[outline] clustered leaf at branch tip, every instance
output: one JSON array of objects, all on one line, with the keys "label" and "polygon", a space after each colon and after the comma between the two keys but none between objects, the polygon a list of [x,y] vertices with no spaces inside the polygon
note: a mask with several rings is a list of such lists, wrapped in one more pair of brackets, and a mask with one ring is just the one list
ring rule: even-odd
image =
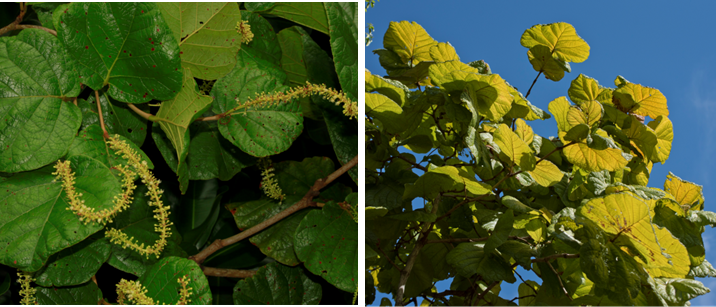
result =
[{"label": "clustered leaf at branch tip", "polygon": [[[135,243],[134,239],[119,230],[113,228],[106,231],[105,235],[110,238],[110,242],[121,245],[124,249],[128,247],[145,256],[155,255],[158,259],[167,242],[167,238],[172,235],[169,227],[174,224],[168,220],[170,206],[164,206],[161,197],[163,190],[159,189],[159,181],[148,169],[147,162],[142,160],[138,153],[123,140],[119,139],[119,135],[113,135],[106,141],[109,146],[128,161],[128,165],[118,165],[114,167],[124,175],[122,187],[124,192],[120,195],[114,197],[114,207],[95,212],[95,208],[87,207],[81,199],[82,193],[75,193],[75,176],[70,167],[70,161],[58,161],[55,166],[56,171],[52,175],[57,175],[57,179],[62,181],[62,185],[70,204],[67,210],[71,210],[78,216],[80,221],[86,223],[95,222],[103,225],[112,221],[115,215],[129,207],[133,199],[132,195],[135,188],[134,178],[138,173],[142,181],[148,188],[146,195],[150,197],[148,205],[156,207],[154,217],[159,223],[155,225],[155,231],[160,233],[160,237],[154,245],[145,247],[144,243],[139,245]],[[130,166],[137,171],[132,170]]]},{"label": "clustered leaf at branch tip", "polygon": [[277,181],[273,172],[274,170],[270,158],[261,158],[259,162],[259,167],[261,171],[262,176],[261,187],[264,193],[269,197],[273,199],[279,200],[280,205],[286,196],[282,191]]},{"label": "clustered leaf at branch tip", "polygon": [[249,107],[263,107],[274,106],[286,103],[297,97],[309,97],[310,95],[317,94],[333,103],[337,105],[343,104],[343,114],[352,119],[356,118],[358,110],[357,103],[349,99],[344,92],[329,88],[324,84],[316,85],[306,81],[306,85],[292,88],[286,92],[260,93],[256,93],[256,97],[252,100],[242,103],[236,98],[240,105],[226,113],[228,114],[241,109],[245,109]]},{"label": "clustered leaf at branch tip", "polygon": [[250,26],[246,20],[241,20],[243,21],[237,22],[236,30],[242,35],[242,43],[246,44],[250,43],[253,39],[254,35],[251,31]]},{"label": "clustered leaf at branch tip", "polygon": [[22,299],[19,304],[26,305],[36,305],[38,304],[37,300],[35,296],[36,290],[35,288],[31,287],[30,283],[36,280],[32,277],[33,273],[21,271],[18,270],[18,275],[20,278],[16,281],[20,284],[21,288],[19,293]]},{"label": "clustered leaf at branch tip", "polygon": [[[118,303],[119,304],[133,303],[137,305],[157,305],[157,303],[151,298],[146,295],[147,289],[138,281],[129,281],[122,279],[117,285]],[[176,304],[177,305],[187,305],[192,301],[188,298],[192,295],[192,288],[188,286],[190,280],[187,276],[183,276],[176,281],[182,286],[179,292],[180,297]],[[166,305],[166,302],[161,304]]]}]

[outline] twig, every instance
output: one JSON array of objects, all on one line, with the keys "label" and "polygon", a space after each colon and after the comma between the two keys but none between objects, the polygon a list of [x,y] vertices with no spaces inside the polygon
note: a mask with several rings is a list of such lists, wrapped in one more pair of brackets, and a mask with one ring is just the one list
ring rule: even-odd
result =
[{"label": "twig", "polygon": [[209,276],[221,277],[242,278],[247,278],[251,277],[255,275],[257,271],[251,270],[226,269],[222,268],[207,267],[201,266],[204,275]]},{"label": "twig", "polygon": [[380,239],[379,239],[377,247],[378,247],[378,249],[385,257],[393,266],[397,271],[401,271],[401,270],[388,256],[382,249],[380,245]]},{"label": "twig", "polygon": [[532,84],[529,89],[526,95],[525,96],[526,99],[530,94],[531,90],[535,84],[542,72],[543,71],[540,71],[537,76],[532,83]]},{"label": "twig", "polygon": [[533,259],[530,261],[534,263],[537,262],[549,262],[555,259],[560,258],[578,258],[581,256],[578,254],[571,254],[563,253],[561,254],[557,254],[548,256],[546,257]]},{"label": "twig", "polygon": [[486,288],[483,292],[479,294],[475,301],[475,303],[478,303],[491,289],[499,283],[499,281],[495,281]]},{"label": "twig", "polygon": [[77,97],[74,97],[74,98],[73,102],[75,106],[78,106]]},{"label": "twig", "polygon": [[325,178],[318,179],[301,200],[292,206],[262,222],[244,231],[226,239],[217,239],[210,245],[197,254],[188,258],[201,265],[207,257],[222,248],[238,242],[253,235],[298,211],[305,208],[316,206],[316,203],[311,200],[315,197],[319,195],[319,191],[326,186],[353,167],[358,164],[358,155],[340,168]]},{"label": "twig", "polygon": [[26,3],[21,1],[20,6],[20,12],[19,14],[13,22],[6,26],[0,29],[0,35],[4,35],[3,34],[12,30],[16,29],[17,25],[23,20],[24,16],[27,11]]},{"label": "twig", "polygon": [[413,162],[409,160],[401,155],[397,156],[397,157],[411,164],[415,167],[423,171],[424,172],[428,172],[428,169],[419,164]]},{"label": "twig", "polygon": [[561,287],[564,293],[570,300],[571,301],[573,300],[564,286],[559,273],[556,271],[549,261],[546,261],[546,262],[557,277]]},{"label": "twig", "polygon": [[536,295],[524,295],[526,296],[516,297],[511,300],[510,301],[510,302],[514,302],[514,300],[527,298],[528,297],[536,297]]},{"label": "twig", "polygon": [[16,24],[15,29],[27,29],[31,28],[38,29],[45,31],[55,36],[57,36],[57,32],[54,30],[47,28],[39,26],[33,25],[17,25]]},{"label": "twig", "polygon": [[452,243],[473,242],[478,242],[485,241],[489,239],[489,237],[485,237],[483,238],[454,238],[435,240],[430,240],[426,241],[426,244],[437,243]]},{"label": "twig", "polygon": [[100,98],[98,93],[99,92],[95,90],[95,95],[97,106],[100,122],[101,127],[103,131],[103,136],[105,139],[109,139],[109,135],[106,129],[103,117],[103,115],[100,102]]},{"label": "twig", "polygon": [[213,121],[218,120],[226,115],[220,114],[216,115],[207,117],[200,117],[194,120],[197,121]]},{"label": "twig", "polygon": [[153,115],[145,112],[140,109],[133,104],[129,103],[128,104],[129,108],[133,110],[136,113],[146,119],[152,121],[152,119],[151,118],[155,116]]}]

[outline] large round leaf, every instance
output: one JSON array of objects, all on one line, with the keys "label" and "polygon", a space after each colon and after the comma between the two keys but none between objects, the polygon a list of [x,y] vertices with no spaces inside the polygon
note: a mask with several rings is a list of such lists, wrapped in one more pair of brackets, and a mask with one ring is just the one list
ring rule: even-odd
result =
[{"label": "large round leaf", "polygon": [[240,47],[242,39],[236,28],[237,23],[242,20],[238,4],[233,2],[216,3],[202,2],[191,3],[185,2],[159,2],[157,4],[180,47],[182,62],[182,67],[190,69],[193,75],[197,78],[207,80],[216,80],[228,74],[233,68],[236,62],[236,54]]},{"label": "large round leaf", "polygon": [[60,287],[78,285],[89,281],[108,258],[110,253],[110,244],[105,240],[98,240],[94,238],[89,238],[76,245],[68,248],[54,255],[48,260],[48,264],[35,274],[35,282],[39,285],[45,287]]},{"label": "large round leaf", "polygon": [[147,290],[147,296],[151,297],[159,304],[176,304],[179,300],[179,289],[181,289],[178,279],[185,276],[189,279],[188,287],[192,288],[189,298],[193,305],[202,305],[211,304],[212,297],[208,282],[201,269],[194,261],[188,259],[177,257],[166,257],[150,267],[146,273],[142,275],[139,281]]},{"label": "large round leaf", "polygon": [[0,38],[0,104],[0,150],[0,172],[16,172],[36,169],[48,164],[65,154],[81,122],[82,118],[80,110],[70,102],[62,102],[65,98],[77,96],[80,91],[79,79],[72,60],[57,39],[50,34],[40,30],[27,29],[14,38],[6,37]]},{"label": "large round leaf", "polygon": [[52,287],[48,288],[42,287],[37,287],[36,297],[39,304],[44,305],[98,305],[103,297],[102,293],[97,284],[93,282],[88,282],[79,286],[56,288]]},{"label": "large round leaf", "polygon": [[[653,224],[651,218],[654,214],[653,207],[629,193],[629,192],[606,195],[608,196],[593,199],[580,207],[579,214],[597,223],[606,232],[619,236],[626,236],[647,261],[646,268],[652,277],[674,277],[685,276],[689,271],[689,259],[686,247],[665,228],[659,227]],[[641,257],[636,259],[641,262]]]},{"label": "large round leaf", "polygon": [[304,261],[309,271],[324,278],[339,289],[350,292],[356,290],[358,277],[358,226],[349,213],[333,202],[329,202],[320,210],[315,210],[309,213],[301,222],[295,232],[295,250],[300,260]]},{"label": "large round leaf", "polygon": [[57,28],[58,37],[79,65],[78,69],[82,82],[97,91],[109,84],[109,95],[120,101],[136,103],[148,101],[152,99],[165,100],[172,99],[180,89],[182,82],[181,59],[177,56],[180,51],[176,40],[155,3],[72,3],[59,18],[60,22]]},{"label": "large round leaf", "polygon": [[[301,112],[300,104],[293,102],[285,102],[278,105],[258,105],[238,110],[219,120],[219,129],[224,137],[249,155],[260,157],[272,155],[282,152],[289,148],[293,141],[303,130],[303,118]],[[256,93],[268,93],[285,90],[286,74],[268,61],[257,58],[251,58],[245,54],[241,53],[236,66],[231,73],[215,83],[211,93],[215,101],[213,111],[218,114],[226,112],[247,102],[256,97]]]},{"label": "large round leaf", "polygon": [[588,58],[590,50],[589,46],[576,32],[575,28],[570,24],[562,22],[543,25],[543,24],[536,25],[525,31],[522,36],[520,42],[525,48],[531,48],[537,45],[547,46],[554,58],[577,63],[581,63]]}]

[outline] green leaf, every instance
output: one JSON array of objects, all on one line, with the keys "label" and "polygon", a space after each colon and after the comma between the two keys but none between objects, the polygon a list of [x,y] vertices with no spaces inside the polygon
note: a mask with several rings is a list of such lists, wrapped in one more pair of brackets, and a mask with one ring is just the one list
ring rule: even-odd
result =
[{"label": "green leaf", "polygon": [[531,149],[526,143],[505,124],[500,124],[497,131],[493,134],[495,143],[500,147],[500,156],[505,158],[509,161],[520,166],[521,169],[525,171],[530,171],[535,169],[536,161]]},{"label": "green leaf", "polygon": [[690,300],[698,296],[706,294],[710,292],[709,288],[706,287],[699,281],[691,279],[671,278],[655,278],[656,289],[654,289],[657,295],[665,300],[667,303],[677,305],[684,305]]},{"label": "green leaf", "polygon": [[544,25],[540,24],[532,27],[524,32],[521,38],[520,42],[524,47],[529,48],[539,45],[546,46],[555,59],[560,59],[571,62],[580,63],[586,60],[589,55],[590,47],[582,38],[578,36],[574,27],[570,24],[561,22]]},{"label": "green leaf", "polygon": [[406,221],[413,221],[426,222],[430,223],[435,222],[436,218],[437,218],[436,214],[431,213],[423,211],[422,209],[417,209],[419,210],[395,214],[393,215],[387,216],[387,218]]},{"label": "green leaf", "polygon": [[[300,104],[293,102],[286,102],[276,106],[266,106],[258,105],[236,111],[228,116],[219,119],[219,130],[224,137],[245,152],[253,156],[260,157],[272,155],[282,152],[289,148],[293,141],[301,132],[303,128]],[[210,95],[216,100],[213,107],[213,113],[223,113],[256,97],[256,93],[268,93],[276,91],[283,91],[287,89],[284,85],[286,78],[285,73],[269,62],[261,59],[250,58],[240,54],[237,64],[231,73],[216,82]]]},{"label": "green leaf", "polygon": [[350,214],[334,202],[329,202],[320,210],[313,210],[302,220],[295,232],[295,249],[299,259],[305,263],[307,269],[313,273],[322,277],[339,289],[350,292],[355,290],[358,285],[358,224],[354,222]]},{"label": "green leaf", "polygon": [[499,256],[494,253],[485,253],[484,248],[485,242],[478,242],[476,243],[462,243],[450,251],[446,258],[447,262],[461,275],[465,277],[469,277],[475,274],[481,275],[483,279],[487,282],[499,281],[504,280],[513,284],[516,280],[513,274],[509,263]]},{"label": "green leaf", "polygon": [[[104,139],[102,129],[97,125],[91,125],[79,132],[67,154],[67,158],[81,156],[94,160],[102,165],[116,182],[122,182],[123,176],[120,172],[111,170],[116,166],[120,164],[127,165],[128,161],[120,154],[111,149]],[[119,136],[119,139],[126,142],[130,148],[137,152],[142,160],[147,162],[147,168],[152,169],[155,167],[149,158],[139,147],[129,140],[122,136]]]},{"label": "green leaf", "polygon": [[699,265],[700,266],[692,267],[689,273],[689,276],[696,277],[716,277],[716,269],[707,261],[709,260],[705,260]]},{"label": "green leaf", "polygon": [[[354,158],[358,156],[358,126],[357,121],[350,119],[342,114],[341,108],[333,105],[334,108],[329,109],[325,108],[322,109],[326,125],[328,129],[329,136],[335,152],[336,156],[341,164],[344,165]],[[358,164],[347,172],[356,184],[358,183]]]},{"label": "green leaf", "polygon": [[358,12],[357,3],[353,2],[326,2],[325,7],[329,24],[331,49],[334,59],[335,67],[342,89],[350,99],[354,101],[358,99],[358,33],[357,29],[358,21]]},{"label": "green leaf", "polygon": [[544,221],[541,219],[531,219],[525,226],[526,231],[533,240],[537,243],[541,243],[546,239],[547,235],[547,228]]},{"label": "green leaf", "polygon": [[430,55],[433,61],[437,63],[445,62],[454,60],[459,61],[460,59],[455,50],[453,46],[449,43],[438,43],[437,45],[433,45],[430,49]]},{"label": "green leaf", "polygon": [[1,270],[3,271],[0,271],[0,295],[4,295],[10,287],[11,281],[10,275],[5,270]]},{"label": "green leaf", "polygon": [[366,68],[365,73],[365,89],[366,93],[377,92],[388,97],[402,108],[407,103],[406,92],[410,91],[406,86],[398,82],[380,77],[380,76],[371,74]]},{"label": "green leaf", "polygon": [[205,80],[216,80],[228,74],[233,68],[236,62],[236,54],[240,48],[242,40],[241,34],[236,30],[237,23],[242,20],[238,4],[232,2],[224,3],[215,3],[201,2],[197,3],[177,2],[158,2],[157,5],[168,26],[173,33],[175,40],[179,45],[181,52],[182,68],[191,70],[193,77]]},{"label": "green leaf", "polygon": [[310,36],[301,26],[294,26],[281,30],[277,35],[278,42],[281,48],[282,54],[280,60],[281,68],[285,71],[291,86],[303,86],[308,79],[308,75],[306,65],[303,57],[304,53],[303,36]]},{"label": "green leaf", "polygon": [[[81,241],[102,228],[100,224],[92,223],[84,225],[68,207],[67,197],[59,182],[54,182],[56,177],[51,174],[55,168],[47,167],[39,170],[17,174],[8,178],[0,177],[0,197],[6,207],[0,217],[0,263],[27,271],[37,271],[44,265],[50,256]],[[95,160],[83,156],[69,157],[76,179],[75,185],[77,193],[82,193],[87,206],[99,210],[112,207],[113,196],[121,194],[120,183],[115,180],[107,180],[113,176],[106,166]],[[103,178],[99,182],[96,178]]]},{"label": "green leaf", "polygon": [[406,184],[403,199],[412,199],[416,197],[422,197],[426,199],[432,199],[441,193],[448,192],[463,193],[469,196],[492,194],[490,185],[476,181],[473,174],[471,177],[465,167],[458,168],[451,166],[443,166],[430,170],[424,174],[413,184]]},{"label": "green leaf", "polygon": [[366,115],[378,119],[385,128],[386,132],[395,133],[402,132],[406,127],[402,116],[403,110],[397,103],[386,96],[379,94],[365,93],[365,99]]},{"label": "green leaf", "polygon": [[82,119],[80,110],[70,102],[63,102],[65,98],[77,96],[80,91],[79,79],[74,67],[74,63],[57,39],[49,33],[35,29],[26,29],[14,38],[6,37],[0,38],[0,78],[0,133],[3,137],[0,141],[0,172],[17,172],[37,169],[56,160],[65,154],[73,139]]},{"label": "green leaf", "polygon": [[534,254],[531,247],[525,243],[513,240],[507,240],[497,248],[503,254],[512,257],[515,261],[526,269],[531,269],[531,258]]},{"label": "green leaf", "polygon": [[283,18],[299,24],[319,31],[326,34],[329,34],[328,22],[325,9],[323,3],[315,2],[276,2],[270,8],[266,7],[253,7],[255,12],[258,11],[265,15],[271,15]]},{"label": "green leaf", "polygon": [[[540,285],[536,282],[531,280],[527,280],[518,286],[518,295],[519,299],[518,301],[520,306],[529,306],[534,305],[535,300],[538,293],[535,290],[539,291]],[[532,297],[528,296],[532,295]]]},{"label": "green leaf", "polygon": [[[283,219],[275,224],[250,237],[250,242],[256,246],[267,256],[272,258],[281,263],[286,265],[295,266],[301,263],[300,259],[297,254],[294,237],[286,234],[293,234],[309,212],[318,211],[314,209],[310,210],[303,210]],[[293,199],[292,203],[298,202]],[[272,205],[276,206],[275,201]]]},{"label": "green leaf", "polygon": [[[277,36],[271,24],[262,16],[256,13],[247,11],[242,11],[242,17],[250,26],[255,37],[259,37],[262,39],[255,39],[248,43],[241,46],[242,51],[250,50],[250,54],[256,55],[260,58],[279,66],[282,52],[281,48],[277,40]],[[249,3],[245,3],[247,6]]]},{"label": "green leaf", "polygon": [[182,197],[177,205],[172,210],[172,218],[180,234],[182,234],[182,248],[193,253],[198,253],[206,243],[212,229],[218,218],[222,194],[226,192],[227,188],[222,189],[223,191],[219,192],[219,185],[217,179],[202,181],[190,181],[187,193]]},{"label": "green leaf", "polygon": [[512,209],[509,209],[502,214],[497,222],[493,231],[489,238],[486,242],[484,246],[484,253],[491,253],[496,248],[500,246],[507,241],[508,237],[513,228],[514,218]]},{"label": "green leaf", "polygon": [[[165,22],[155,3],[72,3],[65,12],[59,17],[60,23],[57,28],[58,38],[79,65],[78,69],[82,82],[97,91],[109,84],[108,94],[119,101],[135,103],[146,102],[153,99],[164,100],[172,99],[181,88],[182,81],[181,58],[174,56],[179,53],[179,47],[170,29]],[[105,29],[114,29],[109,32]]]},{"label": "green leaf", "polygon": [[689,261],[687,250],[668,230],[652,225],[653,208],[630,193],[617,193],[593,199],[580,207],[578,213],[600,225],[605,232],[615,235],[619,234],[627,238],[648,261],[645,265],[651,276],[656,277],[674,277],[685,276],[689,270]]},{"label": "green leaf", "polygon": [[440,75],[439,71],[444,63],[434,65],[435,68],[430,67],[430,80],[447,92],[466,91],[467,97],[460,97],[467,100],[474,105],[479,114],[493,121],[497,121],[511,110],[513,98],[510,93],[510,88],[505,81],[498,74],[486,75],[482,75],[461,70],[453,70],[445,75]]},{"label": "green leaf", "polygon": [[525,213],[531,211],[535,210],[534,209],[524,204],[514,197],[512,196],[506,195],[501,198],[501,203],[507,207],[511,210],[513,210],[516,212],[521,213]]},{"label": "green leaf", "polygon": [[212,102],[212,98],[201,94],[198,90],[194,79],[190,70],[184,67],[184,82],[181,90],[174,99],[163,102],[155,118],[161,128],[166,134],[177,152],[178,162],[177,172],[182,194],[185,193],[188,185],[189,177],[186,160],[189,150],[190,137],[189,126],[193,121],[210,108]]},{"label": "green leaf", "polygon": [[320,284],[314,282],[304,273],[304,269],[300,267],[289,267],[281,265],[277,263],[271,263],[258,270],[254,276],[239,281],[234,288],[234,303],[238,305],[266,304],[285,305],[317,305],[322,296],[322,292]]},{"label": "green leaf", "polygon": [[177,280],[182,277],[187,277],[189,281],[187,287],[192,289],[189,298],[192,304],[197,304],[202,305],[211,304],[212,297],[208,282],[201,269],[195,261],[178,257],[166,257],[161,259],[155,264],[147,268],[147,272],[142,275],[138,280],[147,290],[147,296],[151,297],[159,304],[176,304],[179,300],[179,289],[181,289],[181,284]]},{"label": "green leaf", "polygon": [[43,27],[54,30],[53,19],[53,13],[57,8],[66,3],[59,2],[57,3],[36,3],[32,4],[32,8],[35,12]]},{"label": "green leaf", "polygon": [[247,10],[255,12],[262,12],[268,10],[276,4],[273,2],[247,2],[243,4],[245,6]]},{"label": "green leaf", "polygon": [[569,122],[568,118],[568,114],[570,107],[570,105],[566,98],[567,97],[562,96],[551,101],[548,106],[548,110],[552,113],[557,123],[558,130],[558,134],[560,138],[564,142],[563,136],[570,130],[572,126]]},{"label": "green leaf", "polygon": [[44,305],[98,305],[102,299],[103,295],[97,284],[93,282],[88,282],[78,286],[57,288],[37,287],[36,297],[39,304]]},{"label": "green leaf", "polygon": [[97,240],[93,238],[89,238],[54,255],[49,258],[46,266],[39,271],[35,273],[34,277],[37,284],[43,287],[61,287],[79,285],[89,281],[96,273],[100,268],[104,262],[108,260],[111,248],[109,242],[105,240]]},{"label": "green leaf", "polygon": [[414,22],[402,21],[400,22],[391,22],[384,36],[383,44],[385,48],[397,54],[403,64],[407,64],[413,67],[423,61],[431,61],[430,50],[432,46],[437,45],[437,42],[418,24]]}]

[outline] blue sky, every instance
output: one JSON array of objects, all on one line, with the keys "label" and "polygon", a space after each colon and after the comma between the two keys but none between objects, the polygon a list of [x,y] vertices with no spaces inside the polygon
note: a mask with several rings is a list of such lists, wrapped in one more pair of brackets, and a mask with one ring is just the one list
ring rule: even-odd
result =
[{"label": "blue sky", "polygon": [[[463,62],[485,60],[493,71],[525,94],[537,74],[527,59],[527,49],[520,45],[520,37],[525,30],[536,24],[563,22],[572,23],[578,34],[591,46],[590,57],[584,63],[571,63],[572,71],[557,83],[540,77],[528,100],[545,111],[549,102],[560,96],[566,96],[571,81],[581,73],[596,79],[604,86],[613,87],[616,76],[621,75],[631,82],[659,89],[667,98],[670,113],[669,117],[674,126],[674,139],[670,156],[666,163],[655,165],[651,174],[650,186],[662,188],[669,170],[681,178],[704,186],[705,209],[716,212],[716,205],[712,202],[716,183],[716,38],[715,2],[635,1],[529,1],[395,1],[383,0],[367,11],[365,21],[375,26],[374,42],[365,49],[367,70],[379,75],[385,74],[372,50],[382,48],[383,35],[391,21],[414,21],[422,25],[436,41],[452,43]],[[716,264],[716,231],[708,227],[703,235],[707,257],[712,264]],[[712,305],[716,298],[716,278],[698,279],[712,289],[711,293],[691,301],[692,305]],[[545,121],[530,122],[536,133],[545,136],[556,136],[556,124],[553,118]],[[513,285],[503,283],[502,296],[508,299],[516,296],[518,282]],[[525,279],[540,280],[534,275],[521,273]],[[449,281],[438,284],[440,290],[449,287]],[[385,295],[379,293],[373,304],[378,304]]]}]

